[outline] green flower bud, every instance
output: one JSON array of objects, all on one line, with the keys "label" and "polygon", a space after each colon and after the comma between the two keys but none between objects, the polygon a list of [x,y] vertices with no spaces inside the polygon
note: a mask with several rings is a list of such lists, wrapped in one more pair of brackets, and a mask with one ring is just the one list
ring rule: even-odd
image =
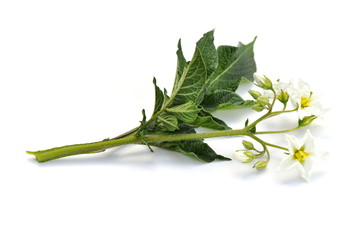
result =
[{"label": "green flower bud", "polygon": [[261,105],[265,107],[266,106],[269,104],[269,98],[268,98],[264,96],[261,96],[257,98],[257,100]]},{"label": "green flower bud", "polygon": [[277,94],[277,98],[281,103],[286,104],[288,102],[289,98],[289,94],[286,92],[284,92],[281,88],[281,92],[278,96]]},{"label": "green flower bud", "polygon": [[273,85],[271,80],[265,76],[264,75],[260,75],[256,73],[254,73],[253,77],[258,87],[259,86],[261,88],[268,90],[273,88]]},{"label": "green flower bud", "polygon": [[260,112],[264,110],[264,106],[261,104],[257,102],[257,103],[253,105],[252,109],[258,112]]},{"label": "green flower bud", "polygon": [[256,100],[261,96],[263,95],[259,92],[254,90],[250,90],[248,91],[251,96]]},{"label": "green flower bud", "polygon": [[258,169],[256,170],[261,170],[267,167],[267,165],[268,161],[259,161],[255,163],[253,167],[254,168]]},{"label": "green flower bud", "polygon": [[318,117],[314,115],[310,115],[312,116],[306,116],[302,119],[299,119],[299,127],[303,127],[308,125],[312,123],[314,119],[315,120]]},{"label": "green flower bud", "polygon": [[254,160],[255,156],[251,151],[239,150],[237,151],[233,154],[233,155],[235,159],[244,163],[248,163]]},{"label": "green flower bud", "polygon": [[245,140],[243,140],[242,143],[245,148],[245,149],[249,150],[253,150],[254,148],[254,147],[253,143]]}]

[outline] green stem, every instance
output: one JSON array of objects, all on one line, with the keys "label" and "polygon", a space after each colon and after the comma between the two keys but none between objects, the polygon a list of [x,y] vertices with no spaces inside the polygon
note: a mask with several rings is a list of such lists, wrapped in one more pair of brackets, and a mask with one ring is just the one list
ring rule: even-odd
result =
[{"label": "green stem", "polygon": [[291,132],[297,130],[301,128],[301,126],[298,126],[298,127],[286,130],[274,131],[263,131],[253,133],[258,135],[261,134],[275,134],[284,133]]},{"label": "green stem", "polygon": [[297,108],[290,110],[285,110],[272,112],[271,113],[272,109],[265,114],[260,117],[252,123],[247,126],[246,129],[248,130],[254,127],[260,122],[267,119],[278,115],[284,113],[289,113],[294,112],[298,110],[298,108]]},{"label": "green stem", "polygon": [[245,135],[249,135],[249,132],[245,129],[241,129],[237,130],[228,130],[206,133],[183,134],[173,135],[157,135],[143,136],[141,137],[137,134],[132,135],[118,139],[113,139],[90,143],[70,145],[32,152],[31,150],[26,152],[35,156],[38,162],[45,162],[51,160],[74,155],[92,153],[101,152],[106,150],[106,149],[120,146],[128,144],[140,144],[145,141],[150,143],[152,142],[175,141],[185,140],[189,140],[218,137],[229,136]]},{"label": "green stem", "polygon": [[288,148],[287,148],[273,144],[266,142],[261,139],[257,137],[252,134],[248,134],[248,136],[259,142],[263,147],[265,146],[269,146],[275,148],[281,149],[287,151],[288,151]]},{"label": "green stem", "polygon": [[128,131],[113,138],[108,139],[110,140],[114,140],[119,139],[126,137],[127,137],[136,133],[140,128],[140,126],[137,127]]},{"label": "green stem", "polygon": [[93,153],[105,151],[106,149],[132,143],[139,143],[140,141],[136,135],[132,135],[130,136],[113,140],[105,140],[97,142],[81,144],[76,144],[53,148],[45,150],[37,151],[33,152],[29,151],[26,152],[35,156],[38,162],[45,162],[51,160],[69,156],[81,154]]}]

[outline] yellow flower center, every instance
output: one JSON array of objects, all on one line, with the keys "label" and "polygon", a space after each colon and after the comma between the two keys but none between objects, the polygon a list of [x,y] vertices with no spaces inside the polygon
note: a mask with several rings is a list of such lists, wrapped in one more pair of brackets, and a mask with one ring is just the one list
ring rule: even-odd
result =
[{"label": "yellow flower center", "polygon": [[309,106],[310,105],[311,99],[308,97],[301,97],[301,108],[305,108]]},{"label": "yellow flower center", "polygon": [[312,92],[311,92],[309,96],[310,97],[301,97],[301,108],[304,108],[309,107],[309,106],[311,102]]},{"label": "yellow flower center", "polygon": [[298,162],[303,163],[307,157],[308,155],[308,153],[307,153],[300,149],[301,150],[297,150],[294,154],[294,159],[300,161]]}]

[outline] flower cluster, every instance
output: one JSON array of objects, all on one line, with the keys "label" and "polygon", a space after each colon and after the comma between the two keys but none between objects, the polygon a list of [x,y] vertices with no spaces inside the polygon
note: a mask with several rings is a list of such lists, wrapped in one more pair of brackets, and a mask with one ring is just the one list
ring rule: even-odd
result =
[{"label": "flower cluster", "polygon": [[[259,150],[255,148],[252,142],[247,141],[243,141],[244,150],[237,150],[234,154],[234,159],[246,163],[250,163],[256,159],[260,159],[265,155],[268,157],[264,160],[258,160],[253,167],[259,170],[266,168],[267,164],[270,160],[270,155],[268,147],[278,148],[286,151],[286,156],[280,164],[279,170],[288,170],[292,168],[298,168],[301,175],[307,182],[309,180],[314,163],[317,159],[314,147],[314,140],[308,128],[303,139],[299,142],[295,136],[285,134],[285,136],[288,146],[284,147],[265,142],[256,135],[263,134],[272,134],[285,133],[300,129],[311,124],[317,119],[321,117],[325,110],[320,103],[318,96],[312,92],[310,86],[302,80],[295,82],[292,81],[287,83],[279,80],[273,82],[266,76],[255,73],[254,76],[255,84],[263,90],[260,91],[250,90],[249,93],[255,100],[253,107],[254,110],[260,112],[267,110],[265,114],[254,122],[251,131],[247,136],[260,143],[264,150]],[[298,118],[297,126],[292,129],[277,131],[259,132],[255,131],[256,125],[260,122],[267,119],[282,114],[291,112],[297,112]],[[277,101],[283,105],[283,109],[276,111],[273,109]],[[291,109],[287,108],[290,102]]]}]

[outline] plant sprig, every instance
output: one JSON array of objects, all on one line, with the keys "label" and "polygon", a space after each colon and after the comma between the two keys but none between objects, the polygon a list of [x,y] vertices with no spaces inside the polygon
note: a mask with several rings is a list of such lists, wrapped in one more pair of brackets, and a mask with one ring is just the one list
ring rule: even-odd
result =
[{"label": "plant sprig", "polygon": [[[29,151],[27,153],[34,155],[38,162],[42,162],[73,155],[102,152],[107,149],[128,144],[144,144],[153,152],[153,146],[179,152],[205,162],[211,162],[216,159],[223,160],[231,159],[218,154],[203,140],[209,138],[228,136],[246,136],[256,141],[262,146],[263,150],[256,150],[250,142],[244,141],[245,151],[241,151],[241,159],[245,162],[251,162],[256,158],[260,158],[266,155],[268,159],[259,161],[254,164],[255,169],[262,169],[266,167],[270,157],[269,147],[277,148],[283,150],[293,152],[287,148],[263,141],[256,135],[286,133],[309,125],[317,116],[313,114],[298,120],[298,125],[292,129],[268,131],[257,131],[257,125],[263,121],[282,114],[286,114],[305,109],[311,102],[312,92],[298,99],[293,109],[286,109],[293,90],[283,87],[275,86],[269,78],[255,74],[256,70],[253,48],[256,38],[248,44],[239,43],[236,47],[224,45],[216,48],[214,44],[214,30],[204,34],[202,38],[197,42],[192,60],[188,61],[184,57],[180,39],[178,43],[176,74],[172,90],[169,94],[166,89],[162,90],[158,87],[155,77],[153,81],[155,96],[154,110],[148,119],[143,108],[142,117],[139,126],[113,138],[108,138],[98,142],[70,145],[35,152]],[[251,123],[247,120],[244,128],[232,130],[224,121],[211,115],[215,111],[242,108],[250,107],[259,112],[266,111],[263,115]],[[255,80],[257,86],[271,94],[266,95],[254,90],[248,91],[254,100],[244,100],[236,91],[239,87],[241,82],[251,82]],[[202,127],[213,131],[205,133],[197,133],[196,129]],[[283,104],[282,110],[274,110],[277,100]],[[304,157],[308,155],[304,153],[296,155]]]}]

